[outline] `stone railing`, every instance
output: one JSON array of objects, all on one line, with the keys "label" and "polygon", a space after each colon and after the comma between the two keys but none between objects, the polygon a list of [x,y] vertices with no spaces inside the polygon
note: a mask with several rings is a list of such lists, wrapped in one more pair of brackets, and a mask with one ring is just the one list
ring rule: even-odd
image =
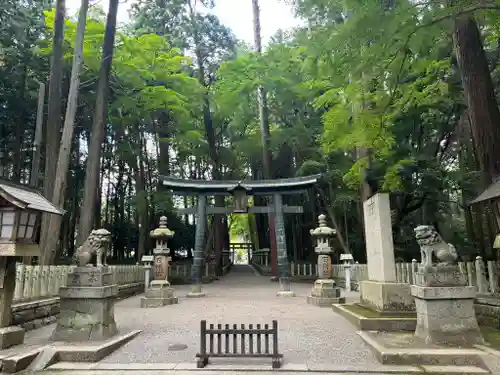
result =
[{"label": "stone railing", "polygon": [[255,266],[265,269],[270,267],[270,250],[268,249],[259,249],[252,252],[250,262]]},{"label": "stone railing", "polygon": [[[14,325],[20,325],[28,330],[40,327],[54,322],[59,311],[59,288],[66,285],[67,276],[75,266],[60,265],[56,266],[30,266],[22,264],[17,264],[16,287],[12,308]],[[144,283],[145,271],[143,265],[114,265],[110,267],[114,283],[118,284],[118,298],[123,298],[144,292]],[[191,264],[173,264],[170,268],[170,281],[177,284],[189,283],[191,278]],[[203,268],[203,282],[209,282],[215,279],[215,265],[205,264]]]},{"label": "stone railing", "polygon": [[[21,264],[17,264],[16,275],[16,285],[13,303],[17,303],[34,301],[46,298],[56,297],[59,293],[59,288],[66,285],[67,276],[75,266],[62,265],[54,266],[32,266]],[[114,265],[110,267],[113,278],[113,282],[119,285],[126,285],[144,282],[144,267],[141,265]],[[173,264],[170,268],[169,275],[173,282],[177,284],[182,283],[188,283],[191,276],[191,263],[184,264]],[[215,276],[215,266],[210,264],[203,265],[203,277],[205,281],[211,281]]]},{"label": "stone railing", "polygon": [[[34,301],[46,298],[57,297],[59,294],[59,288],[66,285],[66,280],[68,275],[75,266],[29,266],[18,263],[16,269],[16,288],[14,294],[14,303]],[[120,285],[124,285],[140,283],[144,283],[144,267],[140,265],[121,265],[117,266],[109,266],[113,277],[113,283]],[[184,264],[173,264],[170,268],[170,276],[177,284],[189,282],[191,275],[191,264],[188,263]],[[215,275],[215,266],[206,263],[203,267],[203,276],[206,281],[210,281]]]},{"label": "stone railing", "polygon": [[[180,264],[171,264],[169,271],[169,281],[173,284],[186,284],[191,282],[191,263],[184,263]],[[202,267],[202,282],[210,282],[216,279],[215,264],[205,263]]]},{"label": "stone railing", "polygon": [[[62,265],[54,266],[32,266],[21,264],[17,264],[16,271],[16,284],[13,302],[15,303],[31,301],[45,298],[56,297],[59,293],[59,288],[66,285],[67,276],[75,266]],[[118,265],[114,266],[110,266],[114,283],[121,285],[140,283],[144,281],[144,268],[138,265]]]},{"label": "stone railing", "polygon": [[[490,261],[484,262],[482,258],[478,256],[474,262],[459,262],[459,267],[463,274],[467,276],[468,285],[476,287],[478,294],[493,294],[496,290],[496,261]],[[412,263],[396,263],[396,282],[412,284],[415,279],[415,274],[417,271],[418,263],[415,259]],[[368,280],[368,269],[366,264],[353,264],[351,267],[351,278],[356,290],[356,287],[359,281]],[[333,265],[333,277],[338,280],[340,285],[345,281],[346,268],[342,265]]]},{"label": "stone railing", "polygon": [[[476,287],[479,294],[493,294],[496,290],[496,261],[490,261],[484,262],[481,257],[477,257],[474,262],[459,262],[459,267],[464,274],[467,275],[468,285]],[[296,280],[315,280],[318,274],[317,263],[290,263],[290,277]],[[412,284],[417,270],[418,263],[415,259],[413,262],[395,264],[397,282]],[[359,287],[359,281],[368,280],[368,269],[366,264],[356,264],[351,264],[351,288],[356,291]],[[270,271],[270,267],[269,260],[261,260],[268,254],[268,250],[259,250],[253,253],[252,264],[262,273],[267,275]],[[339,286],[345,286],[346,272],[345,266],[341,264],[334,264],[332,267],[332,276],[337,282]],[[261,256],[254,256],[262,251]]]},{"label": "stone railing", "polygon": [[[496,261],[490,261],[484,262],[479,255],[474,262],[459,262],[459,267],[463,274],[467,276],[468,286],[475,286],[479,294],[493,294],[496,290]],[[415,278],[415,272],[417,271],[418,263],[415,259],[413,262],[395,264],[397,282],[412,284]],[[298,264],[290,263],[290,275],[295,278],[312,279],[317,278],[317,264]],[[368,268],[366,264],[356,264],[351,265],[350,269],[352,286],[355,291],[358,287],[359,281],[368,280]],[[344,286],[346,277],[346,269],[344,265],[335,263],[332,267],[332,277],[337,281],[340,286]]]},{"label": "stone railing", "polygon": [[[28,330],[40,327],[54,322],[59,311],[59,288],[66,285],[67,276],[75,266],[62,265],[56,266],[30,266],[22,264],[17,264],[16,271],[16,282],[14,298],[12,309],[12,325],[19,325]],[[110,267],[114,283],[118,284],[118,297],[122,298],[134,295],[140,293],[144,290],[144,267],[136,265],[116,265]]]}]

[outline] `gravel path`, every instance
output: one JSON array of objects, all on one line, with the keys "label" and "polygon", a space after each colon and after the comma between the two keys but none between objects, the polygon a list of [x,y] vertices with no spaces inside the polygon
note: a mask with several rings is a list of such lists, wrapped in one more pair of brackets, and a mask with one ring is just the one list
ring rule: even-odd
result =
[{"label": "gravel path", "polygon": [[[231,323],[245,324],[270,323],[274,319],[278,319],[280,351],[284,354],[284,362],[311,364],[320,369],[322,365],[362,365],[373,369],[382,367],[356,332],[354,326],[328,308],[320,308],[306,304],[306,298],[311,288],[311,283],[300,283],[291,285],[298,297],[293,298],[277,297],[278,284],[269,281],[268,277],[256,276],[249,266],[239,266],[220,280],[203,286],[207,296],[199,299],[184,298],[190,286],[175,286],[176,295],[180,297],[179,304],[160,308],[140,309],[140,295],[117,303],[115,317],[121,331],[140,329],[144,331],[129,343],[102,361],[109,363],[161,363],[192,362],[199,347],[199,328],[200,320],[205,319],[209,323]],[[188,348],[178,351],[169,351],[169,345],[184,344]],[[352,300],[357,299],[357,292],[346,296]]]}]

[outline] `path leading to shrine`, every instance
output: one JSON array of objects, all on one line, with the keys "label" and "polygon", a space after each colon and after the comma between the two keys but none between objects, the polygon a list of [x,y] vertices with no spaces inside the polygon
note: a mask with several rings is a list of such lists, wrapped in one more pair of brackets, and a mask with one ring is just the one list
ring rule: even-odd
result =
[{"label": "path leading to shrine", "polygon": [[[306,296],[311,292],[311,282],[291,284],[297,297],[277,297],[278,283],[269,281],[268,277],[257,276],[249,266],[235,266],[231,272],[219,281],[204,286],[207,297],[196,299],[184,298],[190,286],[175,286],[176,293],[180,298],[180,304],[160,308],[140,309],[140,296],[120,301],[115,305],[115,318],[120,330],[124,333],[134,330],[143,330],[137,337],[98,363],[58,363],[39,373],[43,375],[147,375],[195,375],[201,373],[196,368],[195,355],[199,348],[199,324],[204,318],[209,323],[234,324],[264,324],[276,319],[279,325],[279,351],[285,356],[280,374],[313,375],[327,372],[342,375],[361,373],[376,375],[404,375],[424,373],[418,366],[393,366],[381,365],[361,338],[357,335],[355,327],[342,317],[333,312],[331,308],[321,308],[306,304]],[[216,359],[201,372],[220,375],[249,375],[257,373],[264,375],[271,374],[271,361],[263,359]],[[27,343],[43,345],[54,328],[53,324],[27,333]],[[497,357],[488,355],[483,358],[494,374],[500,374],[500,362]],[[357,292],[351,292],[346,296],[349,303],[360,299]]]},{"label": "path leading to shrine", "polygon": [[[179,304],[160,308],[141,309],[139,296],[122,301],[117,304],[115,317],[120,330],[125,331],[140,329],[142,333],[116,352],[104,359],[101,363],[195,363],[195,355],[199,348],[199,329],[200,320],[205,319],[209,323],[249,324],[270,323],[274,319],[278,320],[280,350],[283,354],[285,363],[307,365],[309,370],[360,368],[387,368],[379,363],[368,348],[357,334],[354,326],[328,308],[321,308],[306,304],[306,297],[310,292],[312,283],[296,283],[291,286],[297,295],[295,298],[277,297],[278,283],[269,281],[268,277],[256,275],[250,266],[234,266],[232,271],[220,280],[203,286],[207,296],[199,299],[184,298],[190,286],[175,286],[176,294],[181,299]],[[185,350],[169,350],[169,346],[186,345]],[[353,301],[359,298],[357,292],[346,296]],[[231,361],[240,364],[245,363],[245,358]],[[215,360],[227,364],[227,360]]]}]

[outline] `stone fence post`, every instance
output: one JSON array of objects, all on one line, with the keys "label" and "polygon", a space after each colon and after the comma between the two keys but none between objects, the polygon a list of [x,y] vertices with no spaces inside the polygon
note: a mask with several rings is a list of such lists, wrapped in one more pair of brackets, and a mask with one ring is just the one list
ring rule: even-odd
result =
[{"label": "stone fence post", "polygon": [[488,285],[485,274],[485,266],[483,260],[481,256],[477,256],[475,261],[476,275],[477,292],[480,294],[483,294],[488,292]]}]

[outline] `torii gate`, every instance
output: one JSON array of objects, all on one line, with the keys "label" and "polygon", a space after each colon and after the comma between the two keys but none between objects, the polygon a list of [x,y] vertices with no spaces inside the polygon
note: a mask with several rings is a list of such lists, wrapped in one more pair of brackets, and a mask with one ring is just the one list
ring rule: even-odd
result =
[{"label": "torii gate", "polygon": [[[249,180],[239,181],[235,180],[219,181],[214,181],[187,179],[182,179],[164,176],[159,176],[161,184],[179,195],[198,196],[197,207],[177,209],[178,213],[185,214],[195,214],[198,219],[196,223],[195,245],[193,257],[193,264],[191,273],[194,285],[190,295],[194,297],[204,295],[201,290],[201,270],[203,255],[205,235],[205,222],[204,217],[211,214],[252,213],[264,214],[269,213],[274,214],[275,222],[276,258],[279,274],[281,291],[290,292],[289,278],[289,269],[285,234],[284,213],[293,213],[297,214],[303,212],[303,206],[291,206],[283,205],[282,195],[297,194],[305,193],[318,182],[320,175],[313,175],[304,177],[268,180]],[[207,197],[216,195],[234,196],[232,207],[207,207]],[[248,195],[260,195],[273,196],[273,206],[258,206],[248,207]]]}]

